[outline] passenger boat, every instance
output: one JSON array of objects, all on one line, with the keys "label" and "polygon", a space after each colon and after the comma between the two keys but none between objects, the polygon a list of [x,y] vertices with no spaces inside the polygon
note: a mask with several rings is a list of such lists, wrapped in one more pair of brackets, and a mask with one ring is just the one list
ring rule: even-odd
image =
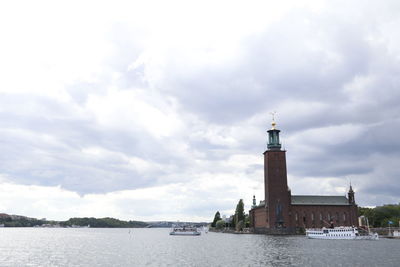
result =
[{"label": "passenger boat", "polygon": [[360,240],[378,240],[379,238],[378,234],[377,233],[373,233],[367,232],[369,233],[363,234],[359,233],[359,230],[355,227],[345,227],[341,226],[343,227],[326,228],[314,229],[306,229],[306,235],[308,238],[317,239],[337,239]]},{"label": "passenger boat", "polygon": [[191,236],[197,236],[201,235],[201,232],[197,231],[197,228],[193,227],[188,227],[184,226],[182,227],[174,227],[170,233],[170,235],[174,235]]}]

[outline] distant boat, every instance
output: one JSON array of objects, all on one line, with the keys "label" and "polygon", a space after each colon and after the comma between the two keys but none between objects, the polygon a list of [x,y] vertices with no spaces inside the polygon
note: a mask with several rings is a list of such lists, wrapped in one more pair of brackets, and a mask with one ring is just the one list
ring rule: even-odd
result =
[{"label": "distant boat", "polygon": [[306,229],[306,235],[308,238],[315,239],[330,239],[357,240],[378,240],[379,238],[378,234],[376,233],[372,233],[368,232],[367,234],[360,234],[357,228],[355,227],[345,227],[341,226],[343,227],[326,228],[312,229]]},{"label": "distant boat", "polygon": [[182,227],[174,227],[170,233],[170,235],[174,235],[189,236],[197,236],[201,235],[201,232],[198,231],[197,228],[193,227],[188,227],[184,226]]}]

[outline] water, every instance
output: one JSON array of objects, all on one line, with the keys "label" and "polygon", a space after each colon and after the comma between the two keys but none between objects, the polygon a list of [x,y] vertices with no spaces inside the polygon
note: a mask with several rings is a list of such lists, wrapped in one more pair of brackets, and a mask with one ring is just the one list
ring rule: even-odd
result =
[{"label": "water", "polygon": [[382,239],[378,241],[324,240],[315,240],[307,239],[303,236],[289,236],[239,235],[232,234],[210,233],[199,236],[168,236],[169,229],[98,229],[90,228],[86,229],[58,228],[0,228],[0,266],[208,266],[341,266],[400,266],[400,240]]}]

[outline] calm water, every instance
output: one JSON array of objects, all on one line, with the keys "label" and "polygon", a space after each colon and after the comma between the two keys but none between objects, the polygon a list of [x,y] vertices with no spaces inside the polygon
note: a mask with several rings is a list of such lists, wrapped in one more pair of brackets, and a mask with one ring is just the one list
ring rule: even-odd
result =
[{"label": "calm water", "polygon": [[168,236],[169,229],[64,229],[18,228],[0,228],[0,266],[231,266],[380,266],[400,266],[400,240],[394,240],[382,239],[378,241],[311,240],[301,236],[284,237],[278,236],[248,235],[241,235],[214,233],[203,234],[197,237]]}]

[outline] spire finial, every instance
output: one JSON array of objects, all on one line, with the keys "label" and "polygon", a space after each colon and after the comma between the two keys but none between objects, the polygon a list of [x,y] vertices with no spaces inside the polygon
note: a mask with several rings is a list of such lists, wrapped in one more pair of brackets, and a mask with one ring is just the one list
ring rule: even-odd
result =
[{"label": "spire finial", "polygon": [[272,121],[271,126],[272,124],[272,130],[275,130],[276,123],[275,120],[275,115],[278,113],[275,111],[269,113],[272,115]]}]

